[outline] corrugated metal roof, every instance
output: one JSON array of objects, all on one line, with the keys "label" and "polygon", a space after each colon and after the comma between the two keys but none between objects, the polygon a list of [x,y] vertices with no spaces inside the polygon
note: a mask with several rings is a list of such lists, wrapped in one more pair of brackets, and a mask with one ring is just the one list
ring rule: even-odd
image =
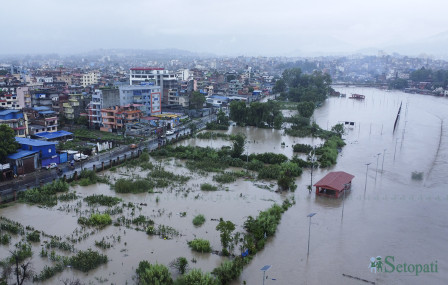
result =
[{"label": "corrugated metal roof", "polygon": [[10,159],[17,159],[32,155],[33,154],[39,152],[37,151],[21,150],[20,149],[17,153],[11,154],[7,156]]},{"label": "corrugated metal roof", "polygon": [[62,130],[55,132],[45,132],[34,134],[34,136],[41,137],[47,139],[53,139],[61,137],[73,135],[73,133]]},{"label": "corrugated metal roof", "polygon": [[348,173],[341,171],[337,171],[339,172],[331,172],[314,184],[314,186],[336,189],[336,190],[341,191],[343,190],[345,186],[344,185],[351,182],[351,181],[354,177],[354,176]]},{"label": "corrugated metal roof", "polygon": [[54,142],[43,141],[41,140],[32,139],[17,137],[15,137],[15,140],[20,144],[35,146],[42,146],[55,145],[58,143]]}]

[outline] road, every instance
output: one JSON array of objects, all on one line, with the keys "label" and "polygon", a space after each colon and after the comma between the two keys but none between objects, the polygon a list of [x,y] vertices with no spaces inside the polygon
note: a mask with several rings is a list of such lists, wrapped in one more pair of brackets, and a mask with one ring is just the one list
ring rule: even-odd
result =
[{"label": "road", "polygon": [[[58,173],[58,169],[56,168],[48,170],[44,168],[40,169],[28,174],[19,176],[11,181],[2,182],[0,185],[0,197],[17,191],[21,191],[38,186],[42,184],[48,183],[65,175],[67,179],[71,178],[75,172],[80,173],[82,169],[93,169],[94,164],[98,170],[104,162],[105,167],[109,167],[110,161],[123,160],[126,158],[134,157],[141,151],[145,150],[152,151],[174,139],[190,134],[191,130],[186,126],[181,126],[177,128],[176,133],[168,135],[164,138],[151,138],[139,144],[137,148],[131,150],[128,145],[118,147],[106,152],[88,158],[87,160],[76,162],[73,168],[71,167],[69,163],[58,165],[58,168],[62,170],[62,173]],[[217,119],[214,113],[213,115],[194,120],[198,130],[205,129],[206,123]]]}]

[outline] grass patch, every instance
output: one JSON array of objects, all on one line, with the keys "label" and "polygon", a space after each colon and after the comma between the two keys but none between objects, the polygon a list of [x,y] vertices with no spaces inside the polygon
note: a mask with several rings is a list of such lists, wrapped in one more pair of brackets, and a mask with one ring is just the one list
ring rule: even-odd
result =
[{"label": "grass patch", "polygon": [[218,187],[208,183],[204,183],[202,184],[201,184],[200,188],[202,189],[200,190],[207,191],[214,191],[218,190]]},{"label": "grass patch", "polygon": [[122,201],[123,200],[117,197],[106,196],[101,194],[102,195],[92,195],[85,198],[84,199],[90,207],[91,206],[97,204],[110,207],[115,205]]},{"label": "grass patch", "polygon": [[86,250],[88,251],[79,251],[76,255],[71,257],[69,263],[76,269],[86,272],[108,262],[108,259],[106,255],[103,255],[97,252],[90,249]]},{"label": "grass patch", "polygon": [[212,249],[208,240],[198,238],[188,242],[188,244],[192,250],[203,253],[206,253],[211,252]]},{"label": "grass patch", "polygon": [[60,192],[64,192],[68,191],[69,187],[68,183],[62,180],[57,180],[50,183],[46,184],[40,187],[34,188],[23,192],[19,192],[18,197],[19,201],[34,204],[38,204],[50,207],[57,205],[57,198],[56,193]]},{"label": "grass patch", "polygon": [[139,193],[148,192],[152,193],[154,185],[150,181],[143,179],[138,179],[134,181],[130,179],[121,178],[116,181],[112,188],[118,193]]},{"label": "grass patch", "polygon": [[92,214],[89,218],[83,217],[78,218],[78,223],[82,225],[89,226],[105,227],[106,226],[111,224],[112,222],[112,220],[109,214]]},{"label": "grass patch", "polygon": [[193,220],[193,224],[196,226],[200,226],[205,223],[206,220],[205,219],[204,215],[200,214],[196,216],[195,216]]}]

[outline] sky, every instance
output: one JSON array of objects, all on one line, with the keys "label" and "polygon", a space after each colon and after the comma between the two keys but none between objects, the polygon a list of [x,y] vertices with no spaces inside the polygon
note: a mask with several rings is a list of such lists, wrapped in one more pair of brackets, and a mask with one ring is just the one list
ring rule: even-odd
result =
[{"label": "sky", "polygon": [[424,1],[406,0],[252,0],[59,0],[32,0],[10,1],[2,0],[0,22],[1,27],[0,54],[29,54],[48,53],[73,54],[100,49],[155,49],[174,48],[219,55],[244,55],[291,56],[328,55],[380,50],[419,54],[433,54],[445,52],[441,45],[448,44],[448,0],[428,0]]}]

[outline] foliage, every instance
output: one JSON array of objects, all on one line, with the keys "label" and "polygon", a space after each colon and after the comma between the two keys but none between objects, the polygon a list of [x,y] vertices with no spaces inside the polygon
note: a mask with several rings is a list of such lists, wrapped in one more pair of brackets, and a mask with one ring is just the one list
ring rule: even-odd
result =
[{"label": "foliage", "polygon": [[244,150],[245,144],[245,139],[246,139],[245,135],[238,133],[240,134],[232,135],[231,134],[230,138],[233,142],[232,152],[231,155],[233,158],[237,158],[240,157]]},{"label": "foliage", "polygon": [[287,161],[288,159],[285,155],[281,154],[278,154],[270,152],[265,152],[267,153],[257,154],[253,154],[249,155],[249,160],[251,161],[255,159],[267,164],[280,164]]},{"label": "foliage", "polygon": [[200,139],[214,139],[221,138],[228,139],[230,136],[226,134],[214,132],[202,132],[196,135],[196,137]]},{"label": "foliage", "polygon": [[239,277],[243,269],[243,265],[239,262],[231,261],[224,261],[220,266],[215,268],[212,272],[213,275],[216,276],[220,283],[221,284],[228,284],[233,280]]},{"label": "foliage", "polygon": [[247,165],[246,165],[248,170],[259,171],[265,167],[263,166],[265,166],[263,162],[256,159],[253,159],[249,161]]},{"label": "foliage", "polygon": [[240,177],[240,173],[234,172],[223,172],[225,173],[218,174],[213,177],[213,181],[214,179],[216,182],[224,184],[225,183],[230,183],[236,181],[236,177]]},{"label": "foliage", "polygon": [[413,173],[412,171],[411,178],[414,180],[422,180],[423,178],[423,174],[425,173],[421,172],[415,171]]},{"label": "foliage", "polygon": [[291,69],[285,69],[282,76],[289,88],[289,92],[285,94],[287,98],[292,101],[299,102],[307,102],[307,101],[316,103],[323,102],[333,89],[331,87],[331,78],[329,74],[324,74],[318,71],[315,71],[311,74],[304,74],[300,68],[293,68]]},{"label": "foliage", "polygon": [[190,96],[189,101],[189,108],[192,109],[202,109],[202,107],[206,100],[205,96],[198,91],[193,91]]},{"label": "foliage", "polygon": [[170,267],[177,270],[180,274],[184,274],[188,269],[188,260],[184,257],[179,257],[171,262],[170,263]]},{"label": "foliage", "polygon": [[315,103],[311,102],[300,102],[297,106],[298,111],[301,116],[306,118],[310,118],[313,114],[315,109]]},{"label": "foliage", "polygon": [[336,133],[337,134],[341,137],[344,133],[344,125],[341,123],[334,125],[331,129],[331,131]]},{"label": "foliage", "polygon": [[408,87],[408,80],[400,78],[395,78],[390,80],[389,80],[388,84],[388,88],[391,89],[403,89]]},{"label": "foliage", "polygon": [[202,189],[200,190],[207,191],[214,191],[218,190],[218,187],[208,183],[204,183],[202,184],[201,184],[200,188]]},{"label": "foliage", "polygon": [[57,180],[50,183],[46,184],[40,187],[27,190],[18,194],[19,201],[24,202],[35,204],[39,204],[51,207],[57,204],[57,198],[55,194],[59,192],[64,192],[68,191],[69,187],[68,183],[62,180]]},{"label": "foliage", "polygon": [[143,179],[138,179],[134,181],[134,180],[130,179],[120,178],[115,183],[112,188],[118,193],[133,193],[152,192],[153,190],[153,183],[147,180]]},{"label": "foliage", "polygon": [[32,256],[33,253],[31,248],[31,244],[29,243],[20,241],[14,245],[16,249],[12,251],[12,255],[9,259],[8,261],[10,264],[23,262],[24,260]]},{"label": "foliage", "polygon": [[0,244],[4,245],[8,245],[10,243],[11,237],[11,236],[5,233],[6,234],[0,234]]},{"label": "foliage", "polygon": [[147,261],[141,261],[136,271],[138,280],[138,284],[143,285],[172,285],[173,281],[170,273],[167,267],[161,264],[151,264]]},{"label": "foliage", "polygon": [[272,91],[274,92],[272,93],[278,93],[285,92],[286,90],[286,83],[284,79],[278,79],[275,83],[275,84]]},{"label": "foliage", "polygon": [[338,136],[333,136],[325,142],[323,146],[316,149],[316,154],[320,156],[318,160],[320,164],[321,167],[327,167],[336,164],[336,162],[338,154],[338,149],[344,146],[345,144],[343,140]]},{"label": "foliage", "polygon": [[162,225],[158,225],[157,229],[152,226],[148,226],[146,230],[146,233],[149,235],[158,235],[165,239],[169,239],[173,237],[174,236],[178,236],[179,234],[179,232],[173,228],[169,226]]},{"label": "foliage", "polygon": [[5,124],[0,124],[0,162],[2,162],[6,161],[6,157],[10,154],[15,153],[18,148],[20,148],[20,145],[16,142],[15,137],[15,133],[13,129],[7,125]]},{"label": "foliage", "polygon": [[103,227],[111,224],[112,222],[112,220],[109,214],[100,214],[94,213],[96,214],[92,214],[88,219],[84,217],[82,217],[78,218],[78,223],[82,225],[89,226],[96,226]]},{"label": "foliage", "polygon": [[214,278],[208,273],[204,273],[199,269],[193,269],[183,276],[179,277],[178,280],[176,280],[175,284],[184,285],[219,285],[218,281]]},{"label": "foliage", "polygon": [[93,194],[95,195],[88,196],[83,200],[87,202],[87,204],[90,206],[97,204],[104,206],[109,206],[107,207],[113,206],[119,203],[119,202],[123,200],[117,197],[106,196],[102,194],[100,195]]},{"label": "foliage", "polygon": [[278,165],[268,165],[259,170],[258,175],[258,179],[277,179],[280,177],[281,173],[281,167]]},{"label": "foliage", "polygon": [[108,262],[108,259],[106,255],[103,255],[97,252],[90,249],[89,249],[85,251],[79,251],[76,255],[71,257],[69,261],[69,264],[73,266],[76,269],[86,272],[92,269],[94,269],[103,264]]},{"label": "foliage", "polygon": [[230,221],[225,221],[221,218],[219,223],[216,227],[216,230],[220,232],[220,236],[221,242],[223,249],[223,255],[228,255],[228,251],[229,245],[232,240],[231,234],[235,229],[235,224],[234,224]]},{"label": "foliage", "polygon": [[283,117],[279,103],[275,101],[269,101],[265,103],[257,102],[253,102],[247,107],[245,102],[239,101],[232,101],[230,104],[230,118],[234,121],[241,126],[247,125],[259,127],[264,127],[280,129],[283,121]]},{"label": "foliage", "polygon": [[206,252],[211,252],[212,248],[211,250],[210,242],[209,241],[204,239],[197,238],[193,240],[188,242],[188,245],[195,251],[203,253]]},{"label": "foliage", "polygon": [[69,201],[78,199],[78,195],[76,193],[72,192],[71,193],[61,194],[57,196],[57,200],[60,201]]},{"label": "foliage", "polygon": [[193,220],[193,224],[196,226],[200,226],[205,223],[205,219],[204,215],[200,214],[196,216],[195,216]]},{"label": "foliage", "polygon": [[75,184],[77,183],[82,186],[86,186],[98,183],[108,183],[108,180],[97,175],[95,171],[86,169],[83,169],[80,173],[78,177],[79,181],[77,182],[75,182]]},{"label": "foliage", "polygon": [[295,152],[306,153],[310,153],[308,152],[312,151],[313,147],[311,145],[303,144],[296,144],[294,145],[293,146],[293,151]]},{"label": "foliage", "polygon": [[45,265],[43,269],[39,274],[34,276],[33,278],[33,282],[41,282],[46,280],[52,277],[58,273],[62,272],[65,268],[65,266],[62,262],[58,262],[55,266],[51,266]]},{"label": "foliage", "polygon": [[36,242],[40,242],[40,232],[38,231],[32,231],[32,232],[27,234],[26,239],[27,237],[27,241]]}]

